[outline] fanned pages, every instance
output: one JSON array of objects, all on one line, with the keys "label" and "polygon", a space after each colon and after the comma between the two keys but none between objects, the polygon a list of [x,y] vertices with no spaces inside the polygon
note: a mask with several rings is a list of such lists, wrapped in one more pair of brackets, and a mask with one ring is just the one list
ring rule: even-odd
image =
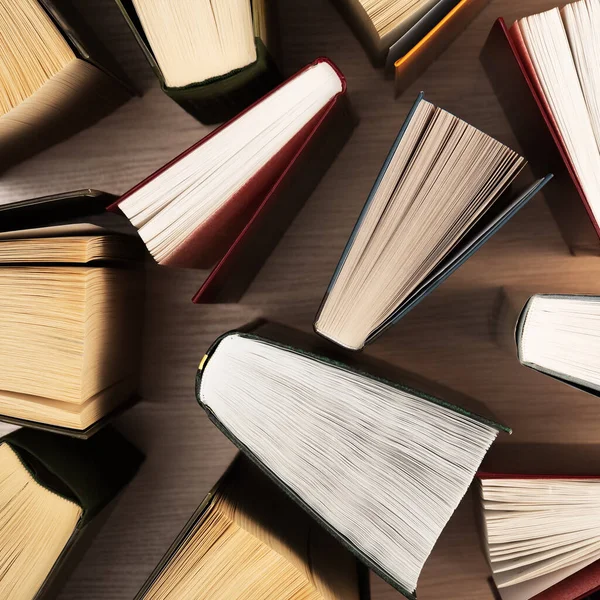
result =
[{"label": "fanned pages", "polygon": [[358,572],[356,560],[340,545],[335,542],[258,470],[247,461],[238,458],[207,500],[207,504],[190,522],[180,537],[181,541],[135,599],[137,600],[359,600]]},{"label": "fanned pages", "polygon": [[158,263],[191,267],[208,267],[222,257],[256,212],[272,187],[311,133],[307,128],[343,90],[343,84],[339,74],[328,61],[318,61],[293,77],[238,118],[230,122],[128,193],[120,200],[119,207],[137,229],[148,249]]},{"label": "fanned pages", "polygon": [[0,527],[2,542],[0,549],[0,598],[11,599],[30,600],[34,598],[73,533],[82,514],[82,509],[76,503],[61,496],[39,484],[7,443],[0,443]]},{"label": "fanned pages", "polygon": [[168,87],[182,87],[226,74],[245,67],[257,59],[250,0],[232,0],[228,2],[212,2],[208,0],[176,0],[169,2],[158,0],[132,0]]},{"label": "fanned pages", "polygon": [[355,554],[408,597],[413,597],[420,571],[441,532],[463,496],[481,460],[498,433],[496,425],[424,395],[351,370],[342,365],[247,334],[233,332],[220,339],[209,352],[199,375],[198,399],[205,409],[236,443],[277,479],[305,508],[345,542]]},{"label": "fanned pages", "polygon": [[[529,600],[546,591],[552,598],[551,587],[568,580],[566,588],[576,583],[573,587],[580,592],[585,583],[585,569],[600,559],[600,523],[597,518],[600,507],[600,478],[526,477],[482,474],[479,481],[484,529],[484,542],[494,579],[502,600]],[[578,593],[565,590],[560,597],[584,597]],[[585,591],[593,591],[588,586]]]},{"label": "fanned pages", "polygon": [[542,372],[584,388],[596,394],[600,394],[600,296],[535,295],[528,302],[523,312],[517,340],[520,362]]},{"label": "fanned pages", "polygon": [[515,199],[505,193],[526,163],[524,159],[507,147],[446,111],[420,98],[391,150],[344,252],[315,322],[315,331],[348,349],[359,349],[395,321],[422,297],[429,292],[465,260],[543,185],[544,181],[536,183]]},{"label": "fanned pages", "polygon": [[0,597],[4,600],[38,600],[57,597],[59,588],[102,524],[109,511],[104,510],[134,475],[144,457],[116,431],[107,427],[91,439],[81,440],[27,428],[22,428],[0,438]]},{"label": "fanned pages", "polygon": [[120,83],[97,66],[79,56],[70,46],[65,35],[55,24],[38,0],[1,0],[0,5],[0,169],[7,166],[96,120],[126,100],[129,94]]},{"label": "fanned pages", "polygon": [[521,19],[514,24],[511,33],[526,64],[530,67],[535,86],[552,123],[559,135],[596,222],[600,219],[600,138],[599,134],[600,78],[597,67],[600,54],[600,0],[581,0],[565,7],[561,10],[557,8]]}]

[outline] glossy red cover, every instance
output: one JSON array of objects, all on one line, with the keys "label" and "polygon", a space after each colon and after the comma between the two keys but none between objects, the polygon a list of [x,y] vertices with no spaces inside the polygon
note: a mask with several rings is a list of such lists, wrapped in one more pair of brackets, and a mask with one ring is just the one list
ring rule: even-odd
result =
[{"label": "glossy red cover", "polygon": [[[600,228],[595,220],[555,122],[539,86],[539,82],[521,36],[519,28],[514,26],[509,31],[503,19],[499,18],[494,24],[481,55],[483,65],[516,135],[537,176],[550,170],[554,173],[554,181],[544,191],[556,221],[566,242],[574,253],[582,252],[600,254]],[[573,186],[579,197],[574,197]]]},{"label": "glossy red cover", "polygon": [[[584,568],[534,596],[529,600],[582,600],[590,594],[600,588],[600,561],[597,561]],[[549,475],[515,474],[498,473],[478,472],[476,477],[480,479],[568,479],[576,480],[585,479],[600,479],[600,475],[586,475],[582,476],[574,475]]]},{"label": "glossy red cover", "polygon": [[[196,268],[207,268],[217,264],[194,298],[193,302],[233,301],[241,296],[289,224],[349,135],[354,124],[346,97],[346,80],[337,67],[326,58],[319,58],[292,77],[297,76],[307,69],[321,62],[328,62],[340,77],[342,89],[290,142],[259,171],[209,220],[198,227],[190,237],[162,263],[169,266]],[[218,128],[151,175],[122,196],[109,210],[116,210],[121,202],[254,107],[258,102],[249,107],[234,119]],[[299,165],[311,161],[305,154],[315,149],[320,157],[316,166],[317,178],[313,172],[304,172],[291,189],[285,185],[293,171],[297,173]],[[327,150],[328,144],[319,131],[331,120],[336,121],[336,128],[327,127],[329,137],[337,141],[335,155],[329,156]],[[313,141],[317,138],[326,144],[320,150]],[[344,113],[344,123],[338,122],[334,115]],[[285,205],[275,210],[277,202]]]}]

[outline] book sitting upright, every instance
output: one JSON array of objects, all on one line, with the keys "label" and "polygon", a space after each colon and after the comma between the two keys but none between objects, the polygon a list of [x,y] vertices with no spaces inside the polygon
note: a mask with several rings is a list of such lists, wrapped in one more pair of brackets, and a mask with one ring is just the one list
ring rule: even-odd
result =
[{"label": "book sitting upright", "polygon": [[107,428],[89,440],[78,440],[46,432],[22,428],[0,439],[0,527],[2,543],[0,547],[0,597],[7,600],[37,600],[54,598],[69,571],[73,568],[110,511],[109,505],[135,474],[144,458],[139,451],[114,430]]},{"label": "book sitting upright", "polygon": [[346,348],[356,350],[371,342],[401,318],[464,262],[544,186],[550,175],[513,194],[509,189],[527,161],[509,148],[450,113],[424,100],[422,92],[408,116],[387,157],[355,226],[330,283],[314,324],[317,333]]},{"label": "book sitting upright", "polygon": [[600,297],[588,295],[570,295],[536,294],[527,301],[518,318],[516,330],[516,338],[518,356],[521,364],[600,397]]},{"label": "book sitting upright", "polygon": [[212,2],[208,0],[116,0],[137,41],[160,81],[162,90],[193,116],[207,124],[217,123],[230,119],[280,83],[281,78],[272,56],[276,45],[275,2],[271,0],[229,0],[225,2]]},{"label": "book sitting upright", "polygon": [[345,79],[328,59],[318,59],[234,119],[217,129],[122,196],[116,205],[132,223],[154,258],[161,265],[192,268],[214,268],[195,297],[193,302],[231,301],[239,298],[350,135],[354,122],[346,98]]},{"label": "book sitting upright", "polygon": [[0,8],[0,171],[25,158],[67,137],[100,119],[130,98],[131,93],[115,61],[90,33],[68,0],[1,0]]},{"label": "book sitting upright", "polygon": [[134,600],[368,600],[368,573],[353,556],[304,513],[271,481],[245,458],[238,457],[198,508]]},{"label": "book sitting upright", "polygon": [[94,222],[94,215],[79,215],[78,222],[57,224],[68,215],[82,213],[87,202],[92,213],[110,200],[110,196],[88,190],[3,206],[0,212],[7,230],[0,233],[0,361],[0,419],[86,437],[95,432],[109,416],[133,401],[138,382],[143,273],[138,264],[143,253],[141,245],[135,237],[112,233]]},{"label": "book sitting upright", "polygon": [[478,475],[481,507],[482,532],[485,551],[493,573],[493,579],[502,600],[584,600],[592,592],[600,588],[600,540],[595,521],[600,509],[600,477],[525,475],[482,473]]},{"label": "book sitting upright", "polygon": [[213,344],[200,364],[195,387],[198,400],[216,426],[322,525],[372,570],[409,598],[414,598],[418,576],[436,541],[466,491],[480,463],[499,431],[505,428],[425,392],[390,381],[310,351],[298,332],[275,333],[270,325],[223,335]]}]

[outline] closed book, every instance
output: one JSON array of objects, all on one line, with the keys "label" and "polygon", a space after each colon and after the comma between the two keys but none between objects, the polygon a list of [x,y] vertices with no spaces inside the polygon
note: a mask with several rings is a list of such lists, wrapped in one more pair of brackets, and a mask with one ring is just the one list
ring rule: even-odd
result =
[{"label": "closed book", "polygon": [[[276,5],[270,0],[246,2],[252,10],[252,34],[255,47],[255,58],[250,63],[227,72],[199,81],[192,81],[183,85],[168,85],[168,75],[161,66],[132,0],[115,0],[136,40],[157,77],[164,92],[190,114],[203,123],[208,124],[220,123],[229,120],[277,86],[282,80],[273,53],[277,47]],[[192,15],[184,17],[189,21],[197,18],[195,25],[197,37],[186,36],[184,32],[170,31],[161,33],[166,36],[170,34],[177,37],[168,44],[175,47],[179,44],[186,45],[208,43],[201,29],[202,24],[202,15]],[[210,64],[213,53],[219,52],[216,47],[206,51],[202,59]],[[225,42],[217,40],[214,45],[232,43],[232,38],[223,34]],[[158,27],[167,27],[165,16],[162,22],[157,24]],[[157,14],[167,7],[158,5]],[[181,12],[185,15],[185,5],[181,5]]]},{"label": "closed book", "polygon": [[[317,333],[348,349],[357,350],[372,342],[404,316],[457,269],[497,231],[549,181],[551,174],[532,183],[520,183],[516,177],[527,162],[512,150],[463,121],[426,101],[421,92],[394,142],[343,252],[316,317],[314,327]],[[489,173],[489,180],[480,179],[481,172]]]},{"label": "closed book", "polygon": [[0,421],[26,426],[87,439],[137,400],[143,299],[143,247],[137,236],[120,233],[132,228],[125,218],[106,212],[106,206],[115,199],[111,195],[89,189],[22,201],[0,207],[2,222],[0,229],[0,357],[5,367],[0,375]]},{"label": "closed book", "polygon": [[[68,0],[25,0],[20,3],[10,3],[1,30],[2,37],[13,50],[0,58],[3,75],[0,82],[7,93],[7,99],[0,108],[0,170],[5,169],[92,124],[118,107],[131,97],[133,90],[116,61],[99,42]],[[25,61],[25,45],[30,59]],[[27,64],[27,68],[22,70],[21,64]]]},{"label": "closed book", "polygon": [[[0,439],[1,467],[3,474],[0,485],[0,497],[4,543],[0,556],[3,567],[0,583],[0,591],[3,598],[14,597],[14,590],[19,589],[18,597],[24,600],[42,600],[56,597],[60,588],[114,506],[114,500],[135,474],[143,460],[143,455],[115,430],[107,428],[90,440],[78,440],[45,432],[22,428]],[[9,558],[8,553],[12,548],[14,553]]]},{"label": "closed book", "polygon": [[482,541],[493,575],[494,588],[501,600],[582,600],[600,588],[600,557],[594,524],[600,490],[599,476],[549,475],[530,475],[481,472],[477,474]]},{"label": "closed book", "polygon": [[200,364],[196,380],[196,397],[215,425],[297,503],[372,570],[406,596],[415,599],[416,580],[433,545],[467,489],[485,453],[500,431],[510,430],[441,398],[387,379],[333,357],[311,351],[316,339],[274,324],[263,324],[224,334],[211,346]]},{"label": "closed book", "polygon": [[309,65],[237,117],[214,131],[125,194],[111,207],[124,213],[134,225],[157,263],[168,266],[213,269],[193,299],[195,303],[231,301],[239,299],[351,134],[355,121],[348,102],[344,77],[329,60],[322,58]]},{"label": "closed book", "polygon": [[516,323],[516,338],[518,358],[521,364],[595,396],[600,396],[600,373],[597,368],[599,356],[596,323],[600,314],[600,297],[591,295],[543,294],[536,294],[531,296],[522,308]]},{"label": "closed book", "polygon": [[521,146],[528,157],[533,171],[537,177],[551,170],[555,177],[552,185],[547,188],[545,196],[554,218],[568,247],[573,254],[596,255],[600,253],[599,227],[591,207],[592,198],[588,198],[557,123],[543,92],[533,64],[516,23],[510,29],[501,17],[495,23],[484,46],[480,58],[500,103]]},{"label": "closed book", "polygon": [[254,465],[246,458],[238,456],[196,510],[136,596],[136,600],[151,600],[158,597],[171,600],[245,599],[250,600],[288,600],[310,598],[316,600],[369,600],[368,571],[345,549],[315,523]]},{"label": "closed book", "polygon": [[387,63],[391,63],[394,69],[396,94],[399,95],[423,74],[432,63],[441,55],[488,3],[488,0],[460,0],[457,4],[456,0],[441,0],[391,47],[388,56]]}]

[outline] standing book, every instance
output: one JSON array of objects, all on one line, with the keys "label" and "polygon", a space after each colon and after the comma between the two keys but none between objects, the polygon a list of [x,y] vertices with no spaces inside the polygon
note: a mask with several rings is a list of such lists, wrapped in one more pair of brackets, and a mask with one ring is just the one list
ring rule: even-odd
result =
[{"label": "standing book", "polygon": [[115,0],[143,52],[159,80],[163,91],[194,117],[206,124],[219,123],[230,119],[256,101],[281,82],[281,77],[272,55],[277,47],[276,17],[275,13],[276,3],[271,0],[234,0],[216,3],[205,0],[178,0],[171,2],[156,0]]},{"label": "standing book", "polygon": [[5,46],[0,56],[0,115],[0,170],[5,169],[92,124],[128,100],[132,92],[118,65],[110,55],[97,41],[71,5],[70,0],[4,0],[0,5],[0,35]]},{"label": "standing book", "polygon": [[133,224],[157,263],[168,266],[213,269],[192,301],[199,303],[238,300],[349,137],[355,124],[346,95],[345,78],[328,59],[318,59],[231,121],[217,129],[126,193],[115,205]]},{"label": "standing book", "polygon": [[90,189],[9,204],[0,208],[4,231],[0,231],[0,362],[5,366],[0,375],[0,420],[86,438],[135,400],[138,383],[143,295],[142,245],[136,237],[114,232],[127,221],[117,215],[106,215],[105,207],[114,197]]},{"label": "standing book", "polygon": [[267,326],[225,334],[212,345],[200,364],[196,380],[196,398],[218,428],[295,501],[371,569],[407,597],[414,600],[418,576],[437,539],[465,493],[483,457],[501,430],[510,430],[424,392],[374,376],[336,360],[309,351],[297,333]]},{"label": "standing book", "polygon": [[510,187],[527,162],[514,151],[455,116],[425,100],[421,92],[394,142],[355,226],[330,283],[314,324],[317,333],[348,349],[357,350],[370,343],[400,319],[458,268],[544,186],[551,176],[521,186],[515,193]]},{"label": "standing book", "polygon": [[539,175],[549,168],[556,174],[556,181],[548,190],[549,205],[565,241],[574,254],[600,254],[599,228],[600,210],[600,82],[596,61],[600,48],[600,5],[597,0],[582,0],[565,6],[518,20],[509,29],[502,18],[495,23],[482,53],[482,61],[516,136],[530,158],[535,172]]},{"label": "standing book", "polygon": [[206,497],[136,596],[137,600],[369,600],[368,572],[355,558],[303,512],[284,493],[247,459],[239,456]]},{"label": "standing book", "polygon": [[600,329],[597,325],[600,319],[600,297],[588,295],[567,295],[537,294],[528,299],[519,316],[516,327],[516,336],[518,357],[522,364],[572,386],[600,397]]},{"label": "standing book", "polygon": [[600,543],[595,523],[600,505],[600,480],[599,476],[524,475],[481,473],[478,477],[480,500],[483,543],[493,574],[494,583],[502,600],[583,600],[600,588]]},{"label": "standing book", "polygon": [[22,428],[0,439],[0,529],[2,533],[2,546],[0,550],[0,597],[7,599],[42,600],[54,598],[71,570],[80,559],[109,512],[115,498],[134,476],[144,458],[139,451],[113,429],[106,429],[90,440],[78,440],[45,432]]}]

